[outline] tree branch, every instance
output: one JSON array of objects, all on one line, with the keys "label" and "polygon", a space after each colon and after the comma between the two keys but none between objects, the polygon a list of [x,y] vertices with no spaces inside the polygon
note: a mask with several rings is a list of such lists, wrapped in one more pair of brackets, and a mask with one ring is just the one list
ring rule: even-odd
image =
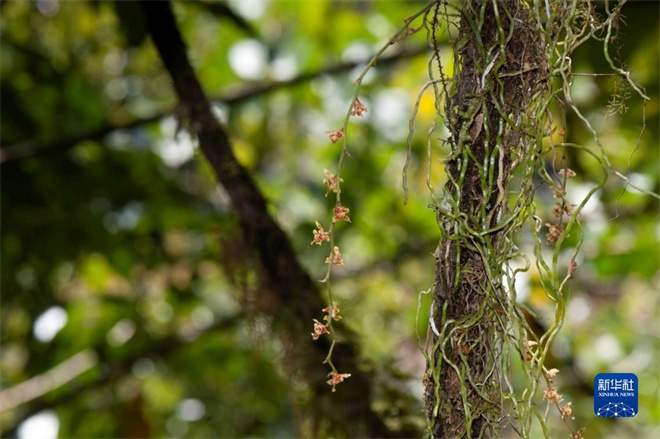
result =
[{"label": "tree branch", "polygon": [[37,376],[31,378],[11,388],[0,391],[0,412],[11,409],[25,403],[38,398],[75,379],[80,375],[98,364],[98,359],[96,353],[90,349],[86,349],[69,358],[51,369]]},{"label": "tree branch", "polygon": [[[65,138],[45,143],[33,140],[29,140],[6,146],[0,149],[0,164],[52,151],[67,150],[83,140],[101,139],[105,136],[117,130],[134,128],[157,121],[166,116],[171,115],[172,111],[158,113],[146,118],[138,119],[129,122],[118,124],[111,123],[101,127]],[[224,93],[211,99],[212,101],[230,105],[240,103],[271,92],[301,84],[323,75],[332,75],[348,71],[360,65],[368,62],[368,60],[345,62],[330,65],[316,71],[303,73],[291,79],[244,86]],[[379,65],[387,65],[428,52],[428,46],[405,47],[393,54],[379,59]]]}]

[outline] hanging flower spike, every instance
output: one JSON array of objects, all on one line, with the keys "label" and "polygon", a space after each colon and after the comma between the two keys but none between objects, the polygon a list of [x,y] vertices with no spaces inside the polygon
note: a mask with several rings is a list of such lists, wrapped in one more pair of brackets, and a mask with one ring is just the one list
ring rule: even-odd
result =
[{"label": "hanging flower spike", "polygon": [[331,257],[326,258],[325,263],[331,263],[334,265],[340,266],[344,265],[344,262],[341,257],[340,251],[338,246],[334,246],[333,252],[334,254],[331,260]]},{"label": "hanging flower spike", "polygon": [[314,332],[311,334],[314,340],[317,340],[321,335],[329,333],[326,327],[326,326],[317,320],[313,318],[314,324]]},{"label": "hanging flower spike", "polygon": [[328,135],[330,139],[333,144],[337,142],[337,140],[338,140],[344,136],[343,128],[339,130],[331,131],[327,132]]},{"label": "hanging flower spike", "polygon": [[332,386],[332,392],[336,392],[336,385],[337,385],[344,381],[346,378],[351,377],[351,374],[341,374],[335,371],[331,371],[328,375],[330,378],[327,382],[327,384]]},{"label": "hanging flower spike", "polygon": [[330,232],[326,232],[322,226],[317,220],[315,223],[316,224],[317,230],[313,230],[313,234],[314,238],[310,245],[317,244],[317,245],[321,245],[324,240],[329,242],[330,240]]},{"label": "hanging flower spike", "polygon": [[353,116],[362,116],[364,112],[367,112],[367,107],[362,103],[361,103],[359,99],[356,99],[356,103],[355,101],[351,114]]},{"label": "hanging flower spike", "polygon": [[340,310],[337,306],[337,302],[333,302],[331,308],[330,306],[321,310],[329,315],[324,316],[324,321],[329,321],[331,317],[332,318],[336,321],[342,320],[342,316],[339,315]]},{"label": "hanging flower spike", "polygon": [[323,180],[323,184],[327,187],[326,196],[331,192],[337,193],[339,188],[339,183],[345,181],[341,178],[339,178],[330,171],[325,168],[324,173],[328,178]]},{"label": "hanging flower spike", "polygon": [[345,207],[340,204],[339,204],[334,208],[334,212],[333,223],[343,220],[349,222],[351,222],[350,218],[347,215],[350,209]]}]

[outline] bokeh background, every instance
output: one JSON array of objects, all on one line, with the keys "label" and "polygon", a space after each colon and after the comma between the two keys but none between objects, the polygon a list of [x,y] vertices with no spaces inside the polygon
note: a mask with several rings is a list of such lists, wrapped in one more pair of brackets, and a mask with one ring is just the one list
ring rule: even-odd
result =
[{"label": "bokeh background", "polygon": [[[268,320],[250,305],[259,294],[255,265],[241,255],[238,223],[226,196],[192,139],[172,115],[177,98],[143,24],[139,5],[132,1],[2,1],[0,12],[0,82],[2,165],[0,423],[5,437],[294,437],[297,431],[296,391],[284,369],[283,349]],[[335,169],[339,149],[328,142],[326,132],[340,127],[354,91],[352,83],[369,59],[425,1],[272,1],[235,0],[223,2],[177,1],[174,10],[196,72],[231,138],[236,155],[258,183],[278,224],[285,230],[311,277],[324,277],[326,251],[309,245],[316,220],[328,223],[332,200],[324,198],[323,169]],[[381,388],[373,405],[385,417],[394,420],[403,412],[421,431],[424,425],[421,402],[424,361],[417,348],[416,319],[419,293],[431,287],[438,230],[426,184],[425,134],[435,114],[433,97],[424,94],[415,123],[409,204],[404,207],[401,181],[410,116],[420,88],[427,80],[426,38],[423,31],[389,49],[384,60],[366,76],[360,98],[370,110],[351,124],[342,198],[351,209],[352,224],[337,231],[347,265],[338,269],[334,289],[346,325],[359,334],[360,355],[369,362]],[[564,328],[552,348],[552,366],[561,370],[556,382],[575,413],[574,425],[587,427],[585,438],[660,437],[659,357],[660,265],[659,202],[612,177],[584,208],[585,240]],[[655,2],[629,2],[613,52],[652,98],[646,103],[608,76],[577,76],[572,88],[577,105],[597,129],[613,167],[645,190],[660,192],[660,167],[658,111],[660,12]],[[593,414],[593,377],[600,372],[633,372],[639,376],[639,414],[633,419],[600,419]],[[599,178],[599,166],[587,156],[570,153],[567,164],[579,174],[568,189],[568,196],[580,200]],[[533,268],[518,279],[520,300],[550,321],[553,310]],[[576,72],[610,72],[599,42],[588,42],[576,52],[572,65]],[[590,135],[571,113],[566,128],[572,142],[590,144]],[[438,144],[432,156],[432,180],[440,188],[444,175],[439,159],[448,152]],[[392,385],[410,396],[409,407],[394,407],[386,389]],[[538,211],[550,213],[553,195],[541,186]],[[556,414],[550,416],[551,437],[566,437]],[[422,296],[419,335],[424,336],[427,299]],[[446,45],[441,54],[451,72],[451,47]],[[531,250],[530,237],[521,232],[520,249]]]}]

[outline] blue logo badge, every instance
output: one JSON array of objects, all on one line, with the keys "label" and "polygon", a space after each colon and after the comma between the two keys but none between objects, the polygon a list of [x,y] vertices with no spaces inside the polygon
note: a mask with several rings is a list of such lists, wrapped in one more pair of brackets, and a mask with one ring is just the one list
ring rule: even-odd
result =
[{"label": "blue logo badge", "polygon": [[594,411],[597,416],[602,417],[634,417],[638,412],[638,379],[636,375],[631,373],[600,373],[594,379]]}]

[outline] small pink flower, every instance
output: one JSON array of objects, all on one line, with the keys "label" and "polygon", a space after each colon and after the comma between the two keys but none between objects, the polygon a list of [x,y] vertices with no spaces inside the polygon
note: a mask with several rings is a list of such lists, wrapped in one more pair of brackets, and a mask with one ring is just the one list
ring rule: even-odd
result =
[{"label": "small pink flower", "polygon": [[568,215],[570,215],[572,210],[577,205],[564,202],[556,201],[555,206],[552,211],[553,215],[558,218],[562,216],[564,213]]},{"label": "small pink flower", "polygon": [[572,414],[572,410],[570,406],[572,402],[568,402],[564,407],[560,407],[559,409],[563,420],[567,417],[571,419],[575,419],[575,418]]},{"label": "small pink flower", "polygon": [[576,173],[572,170],[569,168],[563,168],[558,171],[558,174],[563,176],[565,175],[567,179],[570,179],[576,176]]},{"label": "small pink flower", "polygon": [[351,111],[351,115],[354,116],[362,116],[364,112],[367,112],[367,107],[357,99]]},{"label": "small pink flower", "polygon": [[318,230],[313,230],[313,234],[314,238],[310,245],[317,244],[317,245],[321,245],[323,241],[330,241],[330,232],[326,232],[321,224],[317,221],[315,222],[317,229]]},{"label": "small pink flower", "polygon": [[562,400],[563,399],[562,395],[557,392],[557,388],[549,388],[544,391],[543,399],[559,404]]},{"label": "small pink flower", "polygon": [[331,263],[334,265],[340,266],[344,265],[344,262],[342,258],[341,259],[341,254],[338,246],[334,246],[333,250],[333,254],[332,258],[330,257],[326,258],[325,264],[326,263]]},{"label": "small pink flower", "polygon": [[546,378],[551,382],[553,382],[552,381],[559,371],[558,369],[554,368],[550,369],[545,373]]},{"label": "small pink flower", "polygon": [[555,202],[555,206],[552,211],[553,216],[558,218],[561,216],[562,216],[564,210],[560,202]]},{"label": "small pink flower", "polygon": [[546,224],[549,228],[546,238],[548,244],[550,245],[555,244],[558,239],[564,234],[564,226],[561,224]]},{"label": "small pink flower", "polygon": [[338,140],[344,136],[343,128],[339,130],[336,130],[327,132],[328,135],[330,139],[333,144],[337,142]]},{"label": "small pink flower", "polygon": [[349,222],[351,222],[350,218],[347,215],[350,209],[345,207],[340,204],[339,204],[334,208],[334,212],[333,223],[343,220]]},{"label": "small pink flower", "polygon": [[333,302],[331,308],[330,306],[321,310],[329,315],[324,316],[324,321],[329,321],[331,317],[332,318],[336,321],[342,320],[342,316],[339,315],[340,310],[337,306],[337,302]]},{"label": "small pink flower", "polygon": [[321,335],[329,333],[326,327],[326,326],[317,320],[313,318],[314,324],[314,332],[311,334],[314,340],[317,340]]},{"label": "small pink flower", "polygon": [[335,371],[333,371],[328,374],[330,378],[327,382],[327,384],[332,386],[332,391],[335,392],[336,390],[336,385],[337,385],[344,381],[346,378],[351,377],[351,374],[341,374]]},{"label": "small pink flower", "polygon": [[324,173],[328,178],[323,180],[323,184],[327,187],[326,198],[330,191],[337,193],[339,188],[339,183],[345,181],[341,178],[339,178],[330,171],[325,168]]}]

